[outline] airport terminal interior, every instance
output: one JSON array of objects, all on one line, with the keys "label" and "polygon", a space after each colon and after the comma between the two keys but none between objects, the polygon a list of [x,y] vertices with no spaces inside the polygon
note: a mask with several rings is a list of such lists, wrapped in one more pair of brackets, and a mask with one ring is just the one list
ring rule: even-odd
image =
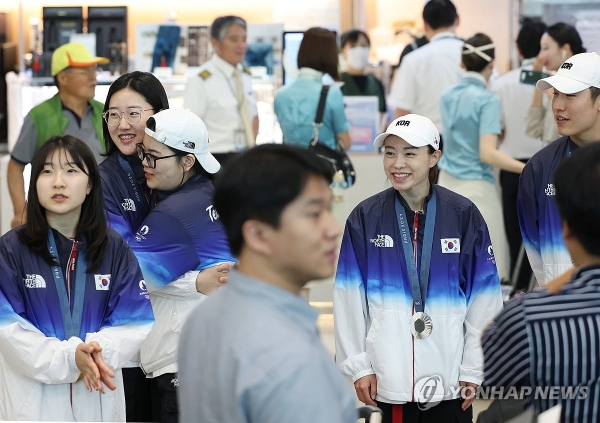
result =
[{"label": "airport terminal interior", "polygon": [[[259,124],[256,139],[256,145],[284,142],[282,127],[275,112],[274,102],[279,90],[293,83],[299,75],[297,56],[305,31],[312,27],[322,27],[334,32],[338,45],[339,70],[345,72],[353,63],[342,52],[340,45],[342,35],[353,29],[364,31],[370,38],[368,58],[363,67],[364,73],[375,76],[386,97],[390,94],[399,70],[399,59],[404,49],[427,34],[421,14],[427,1],[419,0],[234,0],[192,2],[83,0],[15,0],[0,2],[0,236],[10,231],[14,213],[7,180],[8,166],[24,120],[32,108],[54,96],[57,91],[51,63],[53,52],[65,43],[78,42],[86,46],[92,56],[109,58],[109,62],[97,64],[95,99],[102,103],[106,100],[111,84],[120,76],[132,71],[152,72],[164,86],[171,109],[183,109],[188,79],[197,78],[203,67],[216,53],[211,40],[211,23],[219,16],[236,15],[247,21],[247,49],[242,65],[250,77]],[[453,0],[458,14],[455,36],[465,41],[477,33],[485,33],[492,40],[495,50],[493,68],[486,84],[488,89],[502,75],[521,66],[523,59],[515,42],[522,24],[527,19],[544,22],[547,26],[564,22],[576,28],[588,52],[600,52],[600,0]],[[351,187],[333,186],[333,212],[338,223],[343,228],[349,215],[359,203],[391,186],[382,165],[384,155],[372,142],[395,117],[395,108],[388,102],[385,112],[377,110],[377,96],[344,96],[344,107],[352,143],[348,154],[358,178]],[[331,355],[335,356],[333,297],[335,275],[323,280],[309,282],[301,293],[319,312],[318,327],[323,341]],[[504,271],[499,268],[503,300],[519,291],[530,291],[539,285],[535,275],[528,273],[524,282],[521,267],[526,267],[528,256],[521,246],[516,262],[508,260]],[[499,168],[491,171],[495,178],[496,194],[500,205],[503,199]],[[481,411],[489,407],[491,400],[479,399],[474,402],[474,422]],[[28,186],[30,169],[27,165],[24,174],[25,187]],[[539,148],[546,144],[539,139]],[[486,222],[490,227],[498,222]]]}]

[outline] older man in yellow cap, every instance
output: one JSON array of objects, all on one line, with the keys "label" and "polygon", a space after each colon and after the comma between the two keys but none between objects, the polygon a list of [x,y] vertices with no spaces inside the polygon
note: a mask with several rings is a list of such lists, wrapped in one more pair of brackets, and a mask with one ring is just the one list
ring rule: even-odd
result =
[{"label": "older man in yellow cap", "polygon": [[102,139],[102,120],[103,104],[93,99],[96,85],[96,68],[98,64],[105,64],[110,61],[106,58],[93,56],[84,44],[73,42],[62,45],[54,51],[51,63],[51,72],[59,92],[48,100],[36,106],[26,115],[17,141],[12,151],[7,173],[7,180],[14,211],[14,217],[11,223],[13,228],[26,221],[23,171],[25,166],[32,161],[34,154],[42,144],[52,136],[68,134],[81,139],[91,148],[99,162],[103,159],[101,155],[104,151]]}]

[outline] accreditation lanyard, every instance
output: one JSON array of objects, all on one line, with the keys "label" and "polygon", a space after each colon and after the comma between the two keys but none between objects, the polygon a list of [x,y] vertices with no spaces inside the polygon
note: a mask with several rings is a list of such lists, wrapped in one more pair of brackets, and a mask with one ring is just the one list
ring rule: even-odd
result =
[{"label": "accreditation lanyard", "polygon": [[420,272],[417,271],[417,251],[416,235],[419,228],[415,224],[414,233],[414,239],[410,234],[406,213],[398,198],[395,199],[395,206],[402,243],[402,249],[404,254],[415,310],[417,312],[424,312],[424,304],[427,292],[434,231],[436,212],[436,194],[434,189],[433,194],[427,206],[427,213],[421,258],[421,265]]},{"label": "accreditation lanyard", "polygon": [[119,163],[126,174],[135,199],[140,212],[140,215],[145,216],[149,213],[149,205],[150,201],[146,196],[142,197],[142,193],[140,192],[140,188],[135,175],[130,165],[127,160],[117,153]]},{"label": "accreditation lanyard", "polygon": [[[85,289],[86,275],[86,265],[85,254],[82,252],[77,253],[77,242],[75,242],[71,252],[69,260],[67,264],[67,276],[66,279],[60,266],[52,266],[52,271],[58,295],[63,322],[65,341],[72,337],[79,337],[82,319]],[[53,257],[55,261],[59,262],[58,252],[52,231],[49,227],[47,244],[50,253]],[[70,276],[73,269],[75,270],[75,281],[72,283]],[[71,303],[74,305],[71,309]]]}]

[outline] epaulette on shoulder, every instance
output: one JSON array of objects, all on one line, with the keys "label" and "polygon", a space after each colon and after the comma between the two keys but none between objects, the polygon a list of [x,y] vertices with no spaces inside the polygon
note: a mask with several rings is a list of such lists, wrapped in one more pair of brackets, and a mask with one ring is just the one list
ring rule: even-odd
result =
[{"label": "epaulette on shoulder", "polygon": [[201,78],[205,80],[211,76],[212,75],[210,71],[208,70],[204,70],[198,74]]},{"label": "epaulette on shoulder", "polygon": [[244,65],[243,66],[243,72],[249,75],[251,75],[251,73],[249,67],[248,67]]}]

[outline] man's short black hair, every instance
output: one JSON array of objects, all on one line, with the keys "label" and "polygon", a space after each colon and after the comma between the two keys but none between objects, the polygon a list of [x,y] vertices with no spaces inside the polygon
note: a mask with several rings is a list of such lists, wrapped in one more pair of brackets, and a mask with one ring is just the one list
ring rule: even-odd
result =
[{"label": "man's short black hair", "polygon": [[449,0],[431,0],[425,4],[422,17],[425,22],[434,30],[442,28],[451,27],[455,22],[457,15],[456,9],[453,3]]},{"label": "man's short black hair", "polygon": [[331,184],[334,171],[330,164],[307,149],[282,144],[263,144],[250,149],[228,162],[216,177],[215,184],[214,205],[225,228],[232,253],[239,257],[244,243],[241,227],[246,220],[255,219],[276,228],[280,226],[280,218],[283,210],[301,194],[310,176],[321,177]]},{"label": "man's short black hair", "polygon": [[516,43],[524,59],[535,58],[539,53],[540,49],[540,40],[547,28],[546,24],[538,19],[524,18],[522,22],[521,28],[517,37]]},{"label": "man's short black hair", "polygon": [[554,179],[554,185],[556,193],[556,200],[561,216],[586,251],[591,255],[600,256],[600,141],[578,149],[568,158],[561,163],[555,172]]}]

